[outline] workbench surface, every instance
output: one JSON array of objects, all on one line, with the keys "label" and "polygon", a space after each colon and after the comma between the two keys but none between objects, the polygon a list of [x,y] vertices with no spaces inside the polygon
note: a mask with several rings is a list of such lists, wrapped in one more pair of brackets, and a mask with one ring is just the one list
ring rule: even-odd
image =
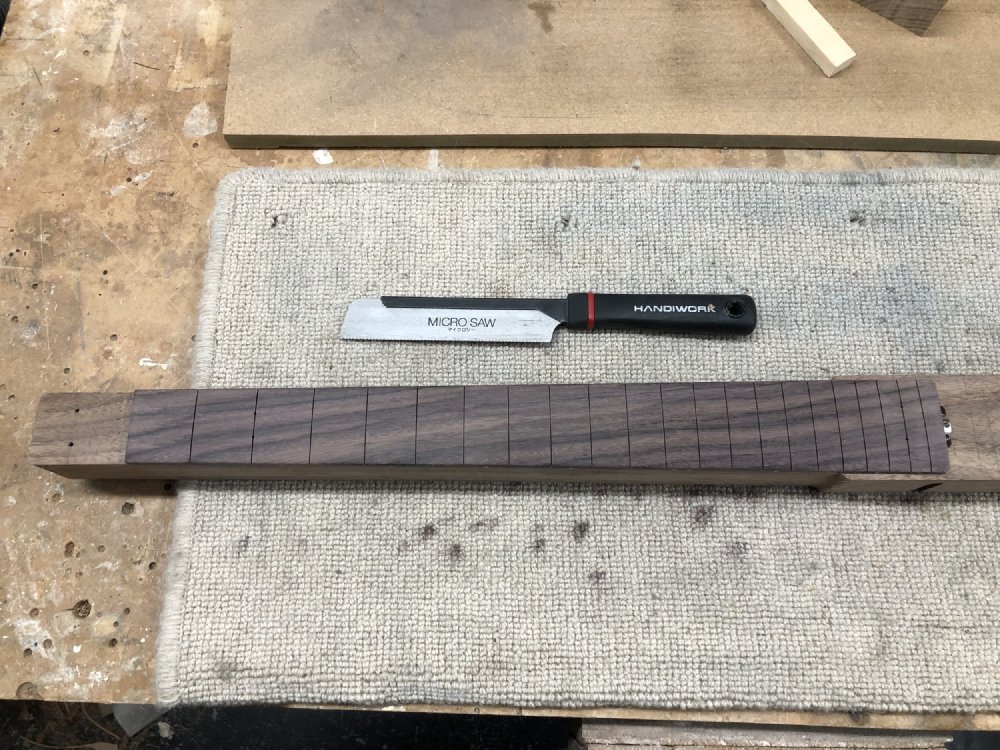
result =
[{"label": "workbench surface", "polygon": [[[153,701],[154,659],[163,572],[168,563],[174,490],[170,483],[89,483],[63,479],[25,464],[25,452],[39,395],[47,390],[124,391],[187,386],[214,189],[223,174],[247,166],[473,168],[531,166],[764,167],[831,170],[915,166],[1000,167],[1000,156],[767,150],[654,149],[396,151],[232,151],[221,138],[233,0],[184,0],[168,3],[22,1],[14,4],[0,43],[0,238],[0,296],[3,356],[0,393],[0,697],[138,703]],[[569,714],[910,727],[1000,727],[997,716],[861,716],[766,712],[664,712],[597,709]],[[465,711],[463,707],[424,707],[432,710]]]}]

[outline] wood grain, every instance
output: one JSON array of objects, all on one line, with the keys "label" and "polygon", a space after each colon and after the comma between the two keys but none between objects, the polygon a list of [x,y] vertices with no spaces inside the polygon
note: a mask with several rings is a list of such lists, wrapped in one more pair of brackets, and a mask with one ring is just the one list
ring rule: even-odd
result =
[{"label": "wood grain", "polygon": [[133,463],[185,463],[190,460],[197,391],[190,389],[173,390],[139,390],[134,393],[126,450],[126,461]]},{"label": "wood grain", "polygon": [[[942,411],[935,384],[926,380],[920,380],[917,385],[921,400],[928,437],[931,471],[935,473],[944,471],[948,468],[949,456],[946,443],[941,439],[943,420]],[[990,439],[987,435],[995,434],[995,408],[984,408],[980,410],[971,410],[966,417],[968,421],[983,419],[987,422],[979,428],[981,437],[977,444],[982,454],[982,464],[989,465],[996,462],[996,438],[992,438],[992,451],[994,455],[990,456]],[[970,391],[974,389],[975,385],[969,384]],[[948,414],[951,420],[955,415]],[[967,397],[973,396],[967,393]]]},{"label": "wood grain", "polygon": [[509,445],[509,461],[511,466],[548,466],[552,464],[550,407],[550,389],[548,385],[514,385],[509,387],[508,395],[509,401],[508,415]]},{"label": "wood grain", "polygon": [[[846,472],[821,487],[827,491],[876,492],[892,492],[904,485],[923,492],[988,492],[1000,490],[1000,414],[1000,376],[990,375],[961,376],[957,375],[937,375],[917,378],[914,386],[920,397],[919,407],[928,443],[931,472],[903,474],[864,472]],[[944,438],[942,409],[946,410],[953,429],[952,441],[949,448]],[[864,380],[847,381],[853,387],[859,387]],[[918,430],[917,423],[911,418],[911,429]],[[916,467],[915,454],[911,453],[911,463]],[[886,378],[866,378],[882,382]]]},{"label": "wood grain", "polygon": [[250,464],[252,456],[253,436],[257,391],[253,389],[236,389],[220,390],[206,389],[199,391],[195,406],[194,424],[191,442],[190,462],[209,464]]},{"label": "wood grain", "polygon": [[662,399],[660,384],[629,384],[625,385],[629,443],[630,466],[638,468],[666,468],[666,462]]},{"label": "wood grain", "polygon": [[949,0],[853,0],[858,4],[874,12],[912,32],[919,35],[926,34],[930,26]]},{"label": "wood grain", "polygon": [[758,470],[763,468],[763,457],[758,409],[754,383],[725,383],[725,394],[731,443],[731,462],[734,469]]},{"label": "wood grain", "polygon": [[[809,396],[813,419],[817,453],[817,468],[824,470],[843,471],[844,464],[842,441],[860,440],[860,435],[850,435],[842,436],[836,406],[833,386],[830,381],[808,381]],[[905,435],[901,443],[905,449]]]},{"label": "wood grain", "polygon": [[699,467],[712,466],[722,469],[732,468],[731,446],[728,415],[724,383],[695,383],[693,388],[696,418]]},{"label": "wood grain", "polygon": [[592,462],[592,466],[615,467],[627,467],[631,465],[629,437],[627,403],[624,385],[601,384],[589,386]]},{"label": "wood grain", "polygon": [[465,390],[464,433],[464,463],[488,466],[506,466],[509,462],[508,439],[508,388],[504,386],[467,386]]},{"label": "wood grain", "polygon": [[432,387],[418,389],[415,460],[416,464],[437,465],[463,464],[465,455],[464,438],[466,389],[462,387]]},{"label": "wood grain", "polygon": [[314,396],[310,462],[316,464],[364,464],[368,392],[366,388],[341,388],[337,389],[316,389]]},{"label": "wood grain", "polygon": [[886,434],[889,465],[891,472],[907,473],[911,471],[910,455],[898,385],[897,381],[876,381],[883,419],[883,423]]},{"label": "wood grain", "polygon": [[[112,409],[105,419],[107,397],[102,394],[76,394],[48,397],[40,405],[31,455],[38,463],[70,475],[206,477],[480,479],[667,482],[843,485],[846,468],[863,465],[866,473],[852,482],[911,488],[942,484],[927,477],[948,472],[949,451],[945,443],[935,382],[928,380],[873,379],[852,381],[792,381],[780,383],[608,384],[578,385],[283,389],[216,389],[174,392],[144,392],[111,400]],[[960,440],[966,456],[971,450],[967,435],[975,434],[979,450],[993,458],[1000,475],[998,440],[985,452],[981,446],[1000,424],[982,405],[965,416],[963,396],[949,390],[967,431]],[[982,481],[993,470],[983,461],[964,467],[965,481]],[[979,389],[979,402],[993,398],[992,391]],[[97,451],[97,444],[115,446],[115,451]]]},{"label": "wood grain", "polygon": [[790,471],[792,467],[788,427],[782,384],[775,382],[771,383],[756,383],[755,388],[761,437],[762,455],[762,465],[765,470],[782,471]]},{"label": "wood grain", "polygon": [[550,390],[552,465],[566,467],[591,467],[591,432],[589,406],[589,393],[587,385],[551,385]]},{"label": "wood grain", "polygon": [[666,460],[667,467],[673,469],[695,469],[701,467],[700,458],[696,408],[693,383],[660,384]]},{"label": "wood grain", "polygon": [[930,465],[930,458],[928,437],[918,385],[916,380],[903,379],[898,381],[902,409],[909,453],[912,466],[923,466]]},{"label": "wood grain", "polygon": [[368,389],[364,461],[366,465],[415,465],[417,388],[382,387]]},{"label": "wood grain", "polygon": [[873,380],[856,382],[866,455],[867,465],[867,472],[885,473],[891,470],[889,460],[888,444],[882,417],[882,411],[877,382]]},{"label": "wood grain", "polygon": [[261,389],[257,391],[256,414],[254,423],[251,459],[252,463],[297,464],[309,464],[310,456],[314,393],[314,389]]},{"label": "wood grain", "polygon": [[49,393],[41,396],[37,407],[33,432],[27,455],[28,461],[38,466],[79,466],[86,473],[89,468],[122,464],[125,462],[128,428],[134,394],[128,393]]},{"label": "wood grain", "polygon": [[815,427],[807,382],[783,382],[782,387],[791,458],[791,465],[793,470],[809,471],[818,469]]},{"label": "wood grain", "polygon": [[832,383],[841,435],[843,436],[842,445],[842,455],[845,472],[865,472],[868,468],[867,453],[865,447],[863,428],[857,389],[855,382],[848,380],[839,381],[835,379]]}]

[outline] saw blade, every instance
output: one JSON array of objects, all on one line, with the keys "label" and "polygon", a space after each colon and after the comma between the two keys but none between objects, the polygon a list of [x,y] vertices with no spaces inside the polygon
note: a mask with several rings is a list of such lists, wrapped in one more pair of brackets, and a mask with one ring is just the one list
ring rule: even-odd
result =
[{"label": "saw blade", "polygon": [[341,329],[341,338],[357,340],[384,340],[465,342],[469,341],[546,343],[551,342],[554,331],[561,322],[538,310],[465,309],[447,308],[388,308],[378,299],[358,299],[350,304]]}]

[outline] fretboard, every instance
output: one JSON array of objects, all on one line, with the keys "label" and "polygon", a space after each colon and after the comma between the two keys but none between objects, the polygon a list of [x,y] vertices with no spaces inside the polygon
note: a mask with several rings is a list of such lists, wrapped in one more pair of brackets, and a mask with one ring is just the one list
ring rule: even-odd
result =
[{"label": "fretboard", "polygon": [[949,462],[935,385],[930,380],[879,380],[569,385],[542,385],[137,391],[132,398],[125,454],[126,464],[177,464],[332,466],[538,467],[722,471],[886,473],[944,473]]}]

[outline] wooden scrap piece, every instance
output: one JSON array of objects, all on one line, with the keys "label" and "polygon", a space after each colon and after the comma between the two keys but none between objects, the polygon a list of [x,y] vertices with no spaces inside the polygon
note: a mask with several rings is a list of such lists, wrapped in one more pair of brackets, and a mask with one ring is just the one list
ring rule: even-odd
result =
[{"label": "wooden scrap piece", "polygon": [[859,4],[904,28],[918,35],[924,35],[932,23],[946,4],[947,0],[854,0]]},{"label": "wooden scrap piece", "polygon": [[763,0],[763,3],[828,77],[832,77],[849,66],[855,60],[855,53],[839,34],[808,0]]}]

